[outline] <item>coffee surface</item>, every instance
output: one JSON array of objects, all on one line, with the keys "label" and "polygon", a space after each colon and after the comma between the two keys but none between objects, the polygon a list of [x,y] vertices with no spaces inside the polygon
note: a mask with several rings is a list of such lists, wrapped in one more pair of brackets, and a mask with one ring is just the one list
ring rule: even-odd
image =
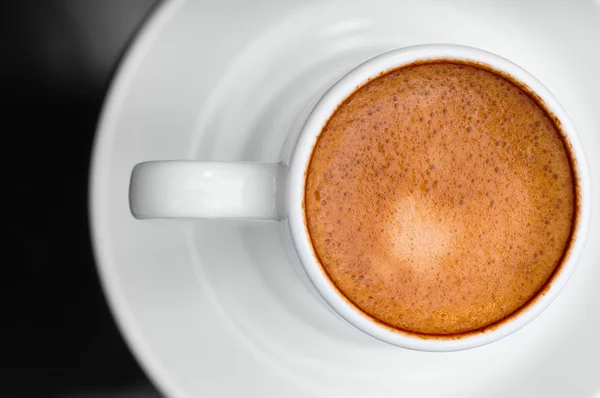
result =
[{"label": "coffee surface", "polygon": [[569,155],[559,131],[543,108],[526,93],[507,79],[475,65],[442,62],[407,66],[377,78],[360,88],[340,105],[322,130],[307,170],[305,200],[305,217],[315,253],[328,276],[340,292],[364,313],[393,328],[416,333],[442,335],[459,334],[483,328],[506,317],[530,301],[545,284],[559,264],[570,241],[576,205],[574,179]]}]

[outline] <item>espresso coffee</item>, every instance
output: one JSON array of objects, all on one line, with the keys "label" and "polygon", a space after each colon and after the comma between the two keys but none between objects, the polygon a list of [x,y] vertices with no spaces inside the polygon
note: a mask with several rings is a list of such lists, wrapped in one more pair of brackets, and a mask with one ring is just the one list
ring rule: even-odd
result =
[{"label": "espresso coffee", "polygon": [[396,330],[424,335],[459,335],[483,329],[499,323],[536,298],[551,279],[569,247],[577,213],[577,189],[571,154],[559,128],[536,97],[506,77],[481,65],[444,61],[407,65],[376,78],[359,88],[339,106],[323,128],[314,149],[306,174],[305,219],[316,257],[337,291],[366,316]]}]

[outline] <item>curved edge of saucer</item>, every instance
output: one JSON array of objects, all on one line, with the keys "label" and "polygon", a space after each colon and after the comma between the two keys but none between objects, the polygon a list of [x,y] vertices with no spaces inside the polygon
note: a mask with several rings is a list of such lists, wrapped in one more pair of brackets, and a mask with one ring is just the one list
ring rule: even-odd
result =
[{"label": "curved edge of saucer", "polygon": [[107,178],[107,167],[105,159],[109,154],[110,144],[114,136],[114,125],[120,109],[134,76],[154,42],[165,26],[184,3],[186,0],[168,0],[155,6],[130,41],[113,74],[97,123],[90,164],[88,192],[88,215],[90,222],[90,232],[92,247],[98,275],[107,303],[119,330],[137,361],[157,389],[166,397],[186,397],[185,393],[179,388],[152,353],[131,313],[125,308],[123,294],[117,287],[117,276],[111,268],[113,261],[109,239],[110,232],[107,223],[108,217],[105,212],[101,198]]}]

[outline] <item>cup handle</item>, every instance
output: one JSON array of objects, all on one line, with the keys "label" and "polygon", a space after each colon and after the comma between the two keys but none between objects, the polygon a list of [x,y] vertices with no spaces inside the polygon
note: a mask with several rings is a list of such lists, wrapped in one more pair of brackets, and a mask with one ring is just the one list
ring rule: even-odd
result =
[{"label": "cup handle", "polygon": [[152,161],[137,164],[132,171],[129,194],[130,209],[134,217],[141,219],[166,218],[211,218],[276,220],[281,218],[281,196],[283,188],[284,167],[280,164],[275,164],[244,162],[163,161]]}]

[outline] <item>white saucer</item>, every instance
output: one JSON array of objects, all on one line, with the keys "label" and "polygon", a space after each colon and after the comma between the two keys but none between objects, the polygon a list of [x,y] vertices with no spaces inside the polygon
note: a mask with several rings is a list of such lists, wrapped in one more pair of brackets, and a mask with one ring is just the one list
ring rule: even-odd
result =
[{"label": "white saucer", "polygon": [[291,264],[281,243],[279,224],[223,221],[137,221],[130,215],[127,202],[129,177],[133,165],[143,160],[178,159],[279,161],[308,111],[328,85],[362,60],[387,50],[421,43],[444,42],[471,45],[503,55],[538,77],[561,101],[577,127],[588,156],[594,188],[600,187],[600,2],[421,1],[417,2],[256,0],[221,1],[174,1],[161,6],[138,38],[115,79],[102,116],[94,154],[91,187],[92,230],[101,279],[116,318],[135,355],[159,388],[169,397],[483,397],[600,397],[600,209],[600,194],[593,198],[594,213],[586,249],[571,281],[551,307],[522,330],[496,343],[472,350],[450,353],[427,353],[404,350],[375,340],[348,326],[319,303],[296,264]]}]

